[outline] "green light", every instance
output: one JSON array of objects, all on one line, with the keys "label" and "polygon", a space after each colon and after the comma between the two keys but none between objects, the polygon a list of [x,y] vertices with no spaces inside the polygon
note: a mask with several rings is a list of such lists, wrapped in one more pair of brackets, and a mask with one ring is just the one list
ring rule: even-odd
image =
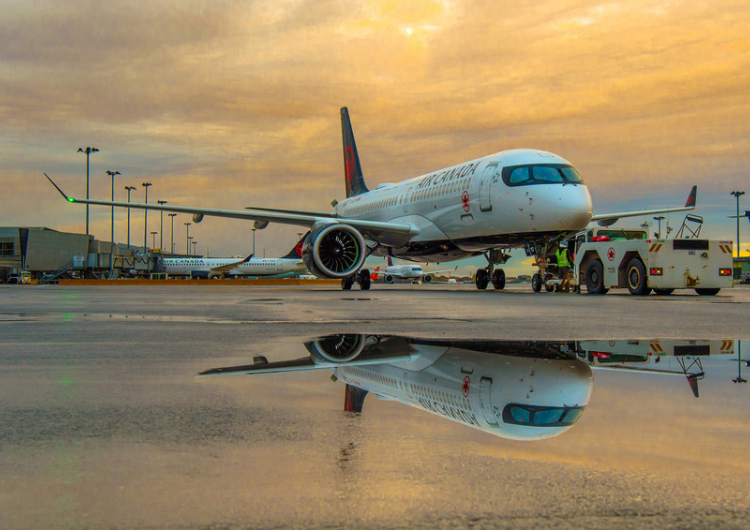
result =
[{"label": "green light", "polygon": [[74,202],[75,200],[74,198],[70,197],[68,199],[69,202]]}]

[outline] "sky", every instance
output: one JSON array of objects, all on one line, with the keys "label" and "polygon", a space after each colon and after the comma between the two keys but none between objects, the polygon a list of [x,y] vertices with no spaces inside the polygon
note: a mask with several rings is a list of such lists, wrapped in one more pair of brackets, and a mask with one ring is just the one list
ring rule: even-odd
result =
[{"label": "sky", "polygon": [[[90,159],[91,198],[109,199],[113,185],[106,171],[120,171],[114,182],[115,200],[127,200],[126,186],[136,186],[132,200],[143,201],[143,182],[150,182],[149,201],[164,200],[175,205],[240,209],[251,206],[328,210],[332,200],[345,198],[339,108],[348,106],[368,187],[384,182],[396,182],[506,149],[526,147],[553,151],[575,164],[589,187],[596,213],[683,205],[692,184],[698,184],[698,214],[705,218],[701,235],[737,241],[733,190],[747,190],[750,141],[750,4],[745,1],[518,1],[351,1],[321,0],[195,1],[0,1],[0,185],[0,226],[45,226],[64,231],[85,233],[85,207],[65,203],[41,174],[46,171],[69,195],[85,197],[86,158],[77,148],[98,147]],[[251,222],[207,218],[189,227],[200,251],[214,256],[245,255],[252,249]],[[256,233],[256,255],[280,256],[293,247],[301,228],[273,225]],[[111,215],[107,207],[90,207],[91,234],[109,240]],[[176,251],[185,252],[187,214],[174,217]],[[143,212],[132,211],[131,242],[143,244]],[[533,273],[521,251],[505,267],[512,274]],[[115,213],[115,240],[127,241],[127,216],[122,210]],[[750,251],[750,226],[743,219],[741,236],[743,255]],[[159,213],[151,213],[147,231],[160,231]],[[677,231],[684,215],[671,214],[670,224]],[[622,221],[616,226],[636,226],[651,218]],[[740,198],[740,212],[750,208],[750,194]],[[169,248],[170,228],[165,214],[164,247]]]}]

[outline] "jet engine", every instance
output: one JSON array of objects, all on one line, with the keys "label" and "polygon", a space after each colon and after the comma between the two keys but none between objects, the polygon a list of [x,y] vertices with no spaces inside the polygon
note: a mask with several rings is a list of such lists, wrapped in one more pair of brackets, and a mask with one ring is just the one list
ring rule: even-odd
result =
[{"label": "jet engine", "polygon": [[433,279],[431,275],[429,274],[424,274],[422,278],[422,280],[424,283],[428,283],[432,282]]},{"label": "jet engine", "polygon": [[364,262],[366,255],[366,246],[363,238],[359,231],[350,226],[341,224],[328,224],[313,228],[303,244],[302,253],[302,258],[309,271],[313,274],[322,278],[339,279],[348,277],[360,269]]},{"label": "jet engine", "polygon": [[341,334],[322,337],[304,344],[313,358],[329,362],[338,363],[351,361],[358,357],[362,352],[365,346],[366,340],[366,335],[362,334]]},{"label": "jet engine", "polygon": [[386,274],[384,277],[384,281],[389,284],[394,282],[394,276],[391,274]]}]

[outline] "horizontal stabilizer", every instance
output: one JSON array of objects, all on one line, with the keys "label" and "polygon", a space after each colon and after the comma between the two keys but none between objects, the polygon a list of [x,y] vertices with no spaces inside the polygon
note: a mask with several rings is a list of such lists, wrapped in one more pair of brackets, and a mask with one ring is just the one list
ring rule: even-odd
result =
[{"label": "horizontal stabilizer", "polygon": [[697,200],[697,185],[694,185],[689,195],[684,207],[675,208],[657,209],[634,211],[595,215],[591,219],[592,222],[596,222],[601,226],[610,226],[622,218],[652,215],[653,214],[679,212],[693,210],[695,209]]}]

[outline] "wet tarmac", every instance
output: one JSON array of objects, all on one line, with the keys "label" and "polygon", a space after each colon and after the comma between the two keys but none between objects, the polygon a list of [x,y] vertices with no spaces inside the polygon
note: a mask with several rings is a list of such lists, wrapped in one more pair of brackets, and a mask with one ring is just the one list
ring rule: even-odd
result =
[{"label": "wet tarmac", "polygon": [[[370,292],[344,292],[326,287],[229,287],[217,282],[204,286],[0,286],[0,528],[73,527],[278,528],[411,528],[746,527],[750,522],[748,387],[750,339],[750,289],[740,287],[709,298],[687,294],[638,298],[617,291],[605,297],[531,293],[529,286],[511,286],[508,292],[476,292],[469,286],[375,286]],[[226,374],[238,366],[259,372],[252,375]],[[218,368],[222,376],[196,376]]]}]

